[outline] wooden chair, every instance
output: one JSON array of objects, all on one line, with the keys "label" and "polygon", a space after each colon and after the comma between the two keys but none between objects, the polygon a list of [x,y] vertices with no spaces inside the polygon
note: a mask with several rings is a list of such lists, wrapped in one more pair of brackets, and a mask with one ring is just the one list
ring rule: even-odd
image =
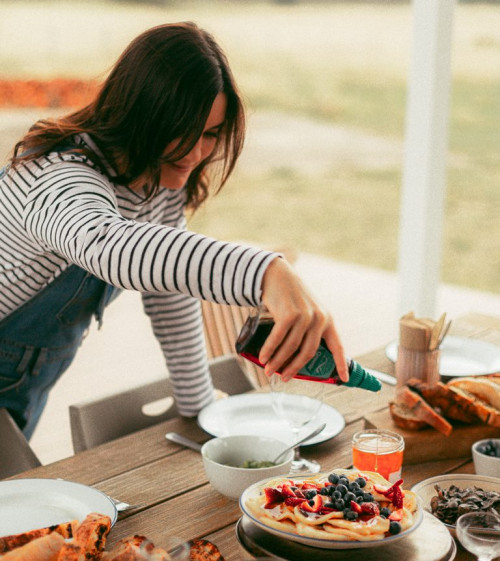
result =
[{"label": "wooden chair", "polygon": [[15,422],[9,413],[5,408],[0,408],[0,479],[7,478],[27,470],[32,469],[41,465],[41,463],[32,449],[24,435]]},{"label": "wooden chair", "polygon": [[263,369],[236,354],[235,347],[236,340],[251,308],[218,304],[206,301],[202,301],[202,312],[206,344],[209,359],[231,354],[235,356],[241,368],[254,388],[264,387],[268,384],[268,380],[264,373]]},{"label": "wooden chair", "polygon": [[[178,414],[174,400],[170,381],[166,377],[144,385],[98,399],[70,405],[69,409],[71,432],[74,451],[78,452],[92,448],[98,445],[172,418]],[[218,358],[210,362],[210,370],[215,388],[227,394],[236,394],[251,390],[252,386],[241,369],[237,359],[233,356]]]}]

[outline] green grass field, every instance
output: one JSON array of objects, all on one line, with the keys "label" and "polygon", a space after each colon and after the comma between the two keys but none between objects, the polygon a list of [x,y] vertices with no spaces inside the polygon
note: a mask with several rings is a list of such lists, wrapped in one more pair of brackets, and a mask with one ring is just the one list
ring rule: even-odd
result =
[{"label": "green grass field", "polygon": [[[225,48],[251,112],[281,111],[382,138],[403,142],[406,90],[411,51],[411,4],[333,3],[306,2],[286,5],[267,2],[188,1],[167,3],[162,7],[145,7],[124,3],[3,0],[0,4],[0,77],[87,76],[103,76],[130,39],[149,26],[168,21],[193,20],[210,30]],[[223,192],[192,218],[191,226],[207,234],[228,239],[247,239],[275,246],[284,244],[338,259],[388,269],[396,269],[401,165],[391,162],[375,167],[364,166],[356,157],[357,145],[352,144],[353,158],[317,172],[295,167],[271,166],[257,174],[246,168],[237,171]],[[456,5],[452,57],[453,76],[450,121],[450,154],[448,166],[442,281],[500,293],[500,159],[497,154],[500,143],[500,5],[475,3]]]}]

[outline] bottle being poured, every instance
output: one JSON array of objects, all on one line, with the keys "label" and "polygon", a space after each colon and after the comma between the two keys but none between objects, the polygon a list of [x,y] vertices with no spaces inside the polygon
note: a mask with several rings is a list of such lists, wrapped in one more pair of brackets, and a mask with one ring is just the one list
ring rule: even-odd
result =
[{"label": "bottle being poured", "polygon": [[[349,381],[344,383],[338,375],[336,365],[332,354],[323,340],[315,354],[315,355],[298,373],[295,378],[350,387],[356,387],[375,392],[380,390],[382,386],[379,380],[370,374],[358,363],[352,359],[348,360]],[[265,310],[260,309],[250,315],[243,326],[236,342],[236,350],[241,356],[259,366],[263,367],[258,358],[260,351],[274,324],[272,316]]]}]

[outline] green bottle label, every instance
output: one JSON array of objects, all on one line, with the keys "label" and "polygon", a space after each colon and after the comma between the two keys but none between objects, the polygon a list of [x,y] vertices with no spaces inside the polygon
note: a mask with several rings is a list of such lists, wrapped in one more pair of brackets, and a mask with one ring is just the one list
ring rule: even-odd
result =
[{"label": "green bottle label", "polygon": [[332,354],[324,347],[320,345],[314,356],[299,372],[301,374],[322,379],[329,379],[335,370],[335,363]]}]

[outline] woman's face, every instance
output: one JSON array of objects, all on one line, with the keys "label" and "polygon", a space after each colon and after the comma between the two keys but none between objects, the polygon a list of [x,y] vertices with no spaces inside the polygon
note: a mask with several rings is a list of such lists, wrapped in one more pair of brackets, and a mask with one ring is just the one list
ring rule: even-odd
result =
[{"label": "woman's face", "polygon": [[[202,133],[192,150],[182,158],[174,162],[162,163],[161,168],[160,185],[165,188],[174,189],[180,189],[185,185],[191,173],[199,164],[210,156],[215,148],[220,131],[225,119],[227,104],[227,99],[225,94],[219,92],[214,101],[211,110]],[[168,153],[178,145],[179,141],[174,139],[167,147],[164,154]]]}]

